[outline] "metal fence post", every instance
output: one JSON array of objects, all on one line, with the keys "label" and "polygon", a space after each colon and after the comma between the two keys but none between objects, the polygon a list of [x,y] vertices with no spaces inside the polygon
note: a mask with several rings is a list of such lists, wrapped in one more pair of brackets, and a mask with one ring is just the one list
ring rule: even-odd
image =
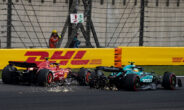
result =
[{"label": "metal fence post", "polygon": [[144,5],[145,1],[143,0],[141,0],[141,5],[140,18],[140,29],[139,42],[139,46],[143,46],[144,40],[143,42],[144,32],[144,13],[145,3]]},{"label": "metal fence post", "polygon": [[[71,40],[70,37],[72,33],[72,24],[70,23],[70,19],[68,22],[69,23],[68,30],[68,40]],[[70,11],[72,10],[70,10],[72,6],[73,2],[73,0],[69,0],[69,20],[70,18],[70,14],[71,12]]]},{"label": "metal fence post", "polygon": [[7,7],[7,48],[11,48],[11,29],[12,25],[11,27],[12,17],[12,0],[8,0]]},{"label": "metal fence post", "polygon": [[92,0],[88,0],[88,6],[87,10],[84,11],[88,11],[87,19],[86,24],[86,31],[87,35],[86,44],[87,47],[90,47],[90,44],[87,42],[90,42],[90,31],[91,27],[90,29],[91,26],[91,22],[90,24],[91,18],[91,14],[92,4]]}]

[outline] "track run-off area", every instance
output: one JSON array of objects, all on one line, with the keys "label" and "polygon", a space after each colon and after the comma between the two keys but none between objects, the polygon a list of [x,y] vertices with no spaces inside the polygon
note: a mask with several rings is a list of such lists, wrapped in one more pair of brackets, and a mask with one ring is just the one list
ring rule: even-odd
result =
[{"label": "track run-off area", "polygon": [[[156,90],[136,91],[115,91],[105,90],[91,89],[87,86],[72,86],[66,87],[68,86],[56,87],[40,87],[36,86],[18,85],[12,85],[4,84],[0,80],[0,110],[79,110],[83,109],[84,110],[121,110],[126,109],[135,110],[184,110],[184,87],[178,88],[175,90],[165,90],[161,88]],[[184,78],[182,78],[182,83],[184,82]]]}]

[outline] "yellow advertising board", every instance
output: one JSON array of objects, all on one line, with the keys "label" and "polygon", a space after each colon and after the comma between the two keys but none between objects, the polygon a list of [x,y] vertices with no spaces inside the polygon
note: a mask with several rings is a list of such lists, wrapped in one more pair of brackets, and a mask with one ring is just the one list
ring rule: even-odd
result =
[{"label": "yellow advertising board", "polygon": [[[100,48],[96,49],[92,48],[86,49],[65,49],[61,48],[59,49],[0,49],[0,69],[3,69],[8,63],[8,61],[25,61],[29,62],[38,63],[45,60],[45,57],[50,57],[49,61],[53,62],[60,63],[61,67],[66,68],[79,68],[84,67],[89,68],[93,68],[97,66],[114,66],[115,62],[115,49],[113,48]],[[137,65],[184,65],[184,47],[118,47],[122,49],[121,55],[121,64],[124,65],[128,64],[128,62],[133,61]]]},{"label": "yellow advertising board", "polygon": [[131,61],[135,62],[136,65],[184,65],[184,47],[120,47],[118,48],[122,48],[122,57],[121,62],[122,60],[122,65],[124,65],[129,64],[127,63]]},{"label": "yellow advertising board", "polygon": [[0,49],[0,69],[3,69],[8,63],[8,61],[25,61],[35,63],[37,63],[45,60],[45,57],[49,57],[49,61],[60,63],[61,67],[66,68],[81,68],[79,67],[93,68],[97,66],[114,66],[114,49],[112,48],[104,48],[96,49],[92,48],[88,49],[65,49],[62,48],[58,49]]}]

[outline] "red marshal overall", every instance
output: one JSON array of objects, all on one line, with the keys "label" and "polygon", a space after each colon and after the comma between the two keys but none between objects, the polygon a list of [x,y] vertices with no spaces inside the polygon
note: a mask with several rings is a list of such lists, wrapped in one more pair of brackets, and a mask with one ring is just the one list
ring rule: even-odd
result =
[{"label": "red marshal overall", "polygon": [[56,30],[53,30],[49,40],[49,48],[56,48],[57,45],[59,40],[61,37],[62,36],[59,36]]},{"label": "red marshal overall", "polygon": [[59,37],[57,36],[51,36],[49,40],[49,47],[52,48],[56,48],[57,44],[59,40]]}]

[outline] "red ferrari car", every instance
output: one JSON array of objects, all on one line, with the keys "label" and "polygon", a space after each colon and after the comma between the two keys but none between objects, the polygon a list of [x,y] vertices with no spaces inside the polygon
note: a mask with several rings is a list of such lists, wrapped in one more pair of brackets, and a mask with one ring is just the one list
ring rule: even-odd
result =
[{"label": "red ferrari car", "polygon": [[[10,84],[28,83],[29,84],[37,84],[41,86],[48,86],[52,84],[52,83],[56,83],[60,85],[63,85],[65,82],[65,80],[70,73],[71,73],[71,69],[66,69],[60,68],[58,63],[51,63],[51,62],[47,60],[38,64],[34,63],[23,62],[9,61],[9,65],[8,65],[3,69],[2,74],[2,79],[3,83]],[[21,67],[26,69],[19,70],[15,67]]]}]

